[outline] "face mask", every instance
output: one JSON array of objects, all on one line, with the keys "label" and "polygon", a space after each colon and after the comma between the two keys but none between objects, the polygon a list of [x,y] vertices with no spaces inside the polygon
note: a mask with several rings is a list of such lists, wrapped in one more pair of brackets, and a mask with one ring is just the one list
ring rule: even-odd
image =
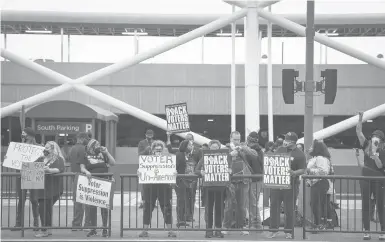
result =
[{"label": "face mask", "polygon": [[95,153],[98,154],[101,152],[101,147],[97,147],[96,149],[95,147]]},{"label": "face mask", "polygon": [[43,152],[44,156],[48,156],[50,154],[48,150],[44,150]]},{"label": "face mask", "polygon": [[21,135],[21,139],[24,140],[28,139],[27,138],[27,136],[25,135]]}]

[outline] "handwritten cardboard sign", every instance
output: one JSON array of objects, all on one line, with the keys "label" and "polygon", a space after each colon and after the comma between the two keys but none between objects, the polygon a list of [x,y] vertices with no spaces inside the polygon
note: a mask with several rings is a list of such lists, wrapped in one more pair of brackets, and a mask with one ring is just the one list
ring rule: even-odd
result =
[{"label": "handwritten cardboard sign", "polygon": [[21,189],[44,189],[45,184],[45,180],[44,163],[42,162],[24,162],[22,163],[21,176]]},{"label": "handwritten cardboard sign", "polygon": [[75,181],[76,188],[74,189],[75,193],[75,201],[79,203],[90,205],[94,206],[108,209],[113,210],[113,199],[115,187],[115,183],[109,180],[104,179],[95,177],[88,179],[85,175],[77,174]]},{"label": "handwritten cardboard sign", "polygon": [[203,179],[203,186],[226,186],[230,184],[229,163],[231,158],[228,150],[204,150],[203,153],[203,169],[205,173]]},{"label": "handwritten cardboard sign", "polygon": [[43,153],[44,147],[30,144],[23,143],[11,142],[9,146],[6,154],[6,158],[3,163],[4,168],[5,167],[12,168],[17,170],[21,170],[22,168],[22,163],[25,162],[33,162],[43,155]]},{"label": "handwritten cardboard sign", "polygon": [[138,171],[140,172],[139,181],[140,184],[176,184],[176,155],[164,155],[162,156],[139,156],[139,167]]},{"label": "handwritten cardboard sign", "polygon": [[291,158],[290,156],[286,155],[279,154],[273,155],[266,154],[264,157],[264,186],[268,188],[287,189],[291,189],[291,177],[288,171],[290,170]]},{"label": "handwritten cardboard sign", "polygon": [[189,132],[190,130],[189,115],[188,117],[187,104],[185,103],[181,103],[179,104],[167,105],[165,106],[167,122],[168,131],[172,133],[178,133]]}]

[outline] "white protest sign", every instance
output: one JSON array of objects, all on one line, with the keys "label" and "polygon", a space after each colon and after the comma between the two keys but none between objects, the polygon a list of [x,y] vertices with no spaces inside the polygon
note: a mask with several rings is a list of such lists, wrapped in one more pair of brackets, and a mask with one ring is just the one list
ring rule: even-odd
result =
[{"label": "white protest sign", "polygon": [[88,179],[86,176],[78,174],[76,177],[75,201],[79,203],[90,205],[98,207],[105,208],[112,210],[113,208],[113,200],[115,183],[111,181],[95,177]]},{"label": "white protest sign", "polygon": [[21,189],[44,189],[45,183],[45,175],[44,166],[45,166],[44,162],[24,162],[22,163],[21,176]]},{"label": "white protest sign", "polygon": [[33,162],[43,155],[43,150],[45,149],[44,147],[30,144],[23,143],[11,142],[9,146],[6,154],[6,158],[3,163],[4,168],[5,167],[21,170],[23,161],[24,162]]},{"label": "white protest sign", "polygon": [[138,172],[140,173],[139,180],[139,184],[176,184],[176,155],[163,155],[161,156],[139,156],[139,167]]}]

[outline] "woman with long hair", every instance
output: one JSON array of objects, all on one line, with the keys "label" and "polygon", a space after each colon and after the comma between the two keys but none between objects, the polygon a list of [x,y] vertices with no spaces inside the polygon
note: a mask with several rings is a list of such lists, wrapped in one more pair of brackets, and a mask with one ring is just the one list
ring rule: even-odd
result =
[{"label": "woman with long hair", "polygon": [[[52,227],[52,216],[53,206],[59,199],[63,192],[63,184],[62,177],[57,176],[53,176],[53,174],[62,173],[65,169],[64,162],[64,158],[58,144],[53,141],[50,141],[46,143],[44,151],[44,156],[40,157],[36,162],[44,162],[45,180],[45,185],[43,190],[37,190],[37,196],[39,207],[39,211],[41,222],[41,227]],[[44,228],[34,236],[39,238],[43,237],[47,237],[53,234],[50,230]]]},{"label": "woman with long hair", "polygon": [[[330,186],[328,179],[322,179],[316,178],[307,180],[307,184],[311,187],[311,206],[314,218],[314,224],[317,229],[323,229],[325,220],[323,221],[321,220],[327,218],[328,222],[331,218],[330,200],[330,196],[326,196]],[[314,139],[313,145],[309,153],[312,157],[309,161],[307,167],[306,173],[309,175],[320,176],[330,175],[332,173],[331,156],[326,145],[322,142]]]},{"label": "woman with long hair", "polygon": [[[172,188],[170,184],[143,184],[143,195],[144,199],[143,218],[143,226],[144,230],[139,234],[139,237],[149,237],[148,229],[151,223],[152,213],[158,200],[159,204],[161,208],[166,226],[169,231],[168,233],[168,237],[176,237],[176,233],[172,229],[172,206],[171,202],[172,198]],[[144,155],[149,155],[160,156],[168,154],[165,143],[159,140],[155,140],[151,146],[151,150],[148,150]],[[138,175],[139,179],[143,175],[138,171]]]}]

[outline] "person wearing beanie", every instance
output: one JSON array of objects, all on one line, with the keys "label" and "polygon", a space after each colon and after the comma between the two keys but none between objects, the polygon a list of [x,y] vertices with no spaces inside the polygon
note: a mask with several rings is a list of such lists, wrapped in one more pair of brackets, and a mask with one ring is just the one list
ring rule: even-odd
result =
[{"label": "person wearing beanie", "polygon": [[[187,221],[188,212],[187,211],[187,204],[190,203],[188,195],[188,190],[192,188],[194,184],[192,183],[196,183],[196,179],[192,178],[177,178],[176,195],[177,193],[177,227],[188,226]],[[176,169],[178,174],[194,174],[196,163],[192,158],[191,153],[193,146],[192,142],[188,140],[183,140],[180,145],[179,150],[176,154]]]},{"label": "person wearing beanie", "polygon": [[[89,178],[93,176],[105,179],[112,179],[108,176],[98,175],[92,175],[94,174],[105,173],[109,173],[109,166],[114,166],[116,162],[113,156],[109,152],[106,147],[101,146],[99,142],[95,139],[91,139],[86,146],[85,157],[80,164],[80,171],[84,174]],[[89,223],[90,227],[97,227],[97,206],[85,205],[85,217],[86,223]],[[102,222],[103,227],[107,227],[108,223],[108,218],[109,210],[105,208],[100,208],[101,212]],[[98,235],[96,229],[92,229],[87,235],[87,237],[93,237]],[[103,229],[102,233],[102,237],[108,237],[108,229]]]},{"label": "person wearing beanie", "polygon": [[[385,136],[382,130],[374,130],[369,140],[365,137],[362,131],[363,116],[364,112],[359,112],[359,120],[356,128],[356,132],[360,145],[360,146],[364,153],[364,163],[362,167],[362,176],[370,177],[371,176],[385,176],[385,151],[383,147]],[[371,198],[372,196],[376,198],[377,211],[379,215],[380,224],[381,229],[384,233],[379,235],[379,240],[385,240],[384,198],[385,193],[384,188],[385,184],[383,181],[371,180],[361,180],[360,182],[362,202],[362,221],[364,229],[364,240],[371,240],[371,235],[365,231],[370,231]]]},{"label": "person wearing beanie", "polygon": [[[260,178],[252,178],[252,182],[250,183],[249,190],[249,194],[248,199],[250,199],[249,204],[249,208],[248,206],[251,221],[250,222],[252,229],[263,230],[261,218],[258,206],[259,197],[262,190],[263,184],[262,177]],[[246,145],[257,153],[253,155],[249,155],[249,159],[247,160],[251,169],[252,174],[263,175],[263,153],[262,149],[259,144],[259,136],[257,132],[251,132],[247,138]]]},{"label": "person wearing beanie", "polygon": [[[16,214],[16,222],[15,227],[11,230],[14,231],[19,231],[22,224],[22,209],[25,205],[25,201],[27,196],[27,191],[29,190],[22,190],[21,187],[21,177],[20,177],[16,179],[16,184],[18,199]],[[28,191],[30,195],[29,199],[31,203],[32,207],[33,219],[33,226],[35,227],[39,227],[39,215],[38,202],[36,196],[36,192],[32,189]],[[28,144],[41,146],[36,142],[35,135],[36,135],[34,130],[30,127],[25,127],[22,132],[21,137],[22,142]],[[34,229],[35,232],[39,229]],[[21,171],[16,171],[19,172]]]},{"label": "person wearing beanie", "polygon": [[[282,154],[287,155],[291,157],[290,168],[289,172],[292,177],[291,189],[270,189],[270,198],[271,204],[270,208],[271,210],[270,217],[271,221],[270,225],[270,229],[278,229],[280,222],[280,210],[282,202],[283,202],[285,217],[285,229],[290,229],[291,231],[294,227],[293,221],[294,215],[294,211],[293,209],[296,198],[293,194],[298,194],[294,191],[299,188],[299,176],[303,174],[306,170],[306,157],[304,153],[295,145],[298,140],[298,135],[294,132],[288,132],[285,136],[285,140],[283,141],[283,145],[276,150],[275,154]],[[275,238],[280,232],[271,232],[268,238]],[[293,237],[292,233],[286,232],[286,239],[292,239]]]}]

